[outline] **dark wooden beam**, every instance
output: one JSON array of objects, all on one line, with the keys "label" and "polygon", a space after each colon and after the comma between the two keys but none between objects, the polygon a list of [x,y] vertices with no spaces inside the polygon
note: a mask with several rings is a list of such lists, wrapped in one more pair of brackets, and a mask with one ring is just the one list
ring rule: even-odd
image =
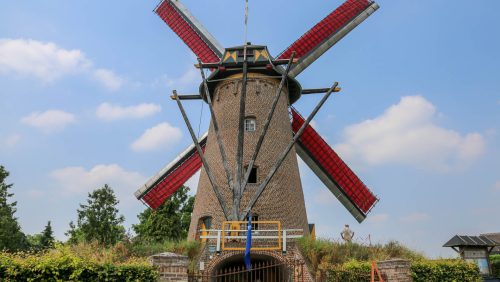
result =
[{"label": "dark wooden beam", "polygon": [[194,65],[196,69],[197,68],[200,69],[200,68],[203,69],[215,69],[219,67],[221,65],[218,63],[203,63],[199,62],[199,63]]},{"label": "dark wooden beam", "polygon": [[[205,94],[207,98],[207,102],[209,106],[214,131],[221,155],[224,169],[226,174],[227,181],[230,189],[232,189],[234,185],[232,174],[230,170],[224,144],[220,135],[219,128],[216,116],[213,108],[211,95],[208,87],[205,75],[203,69],[200,69],[202,79],[204,84]],[[198,61],[201,65],[201,61],[198,57]]]},{"label": "dark wooden beam", "polygon": [[[314,94],[319,94],[328,92],[329,88],[318,88],[316,89],[302,89],[302,90],[301,94],[305,95]],[[202,99],[201,95],[197,94],[187,94],[183,95],[178,95],[179,99],[182,100],[197,100]],[[333,92],[340,92],[342,88],[338,87],[336,88],[335,88]]]},{"label": "dark wooden beam", "polygon": [[241,188],[241,192],[240,195],[243,195],[247,185],[250,174],[256,159],[259,153],[260,149],[265,137],[269,126],[273,116],[278,102],[282,92],[282,89],[286,81],[287,76],[292,64],[294,60],[295,52],[293,52],[289,60],[288,59],[288,64],[284,72],[283,72],[281,81],[273,100],[272,105],[269,111],[262,130],[252,156],[248,164]]},{"label": "dark wooden beam", "polygon": [[221,207],[226,218],[229,219],[229,212],[226,206],[225,201],[217,186],[214,175],[213,174],[204,155],[203,151],[194,132],[190,122],[181,103],[175,90],[174,90],[171,98],[176,100],[178,106],[192,138],[193,142],[200,157],[210,182],[213,190],[215,193]]},{"label": "dark wooden beam", "polygon": [[188,95],[178,95],[179,100],[197,100],[202,99],[201,95],[197,94],[190,94]]},{"label": "dark wooden beam", "polygon": [[247,78],[248,72],[247,51],[246,53],[247,48],[245,44],[244,49],[243,68],[242,87],[240,97],[239,117],[238,126],[237,146],[236,155],[236,184],[233,190],[233,212],[234,220],[238,220],[238,218],[240,207],[241,196],[240,196],[242,180],[243,160],[244,131],[245,112],[246,104]]},{"label": "dark wooden beam", "polygon": [[[316,94],[325,93],[329,91],[329,88],[319,88],[315,89],[302,89],[302,90],[301,94],[305,95],[310,94]],[[341,88],[340,87],[336,87],[333,92],[340,92],[341,90]]]}]

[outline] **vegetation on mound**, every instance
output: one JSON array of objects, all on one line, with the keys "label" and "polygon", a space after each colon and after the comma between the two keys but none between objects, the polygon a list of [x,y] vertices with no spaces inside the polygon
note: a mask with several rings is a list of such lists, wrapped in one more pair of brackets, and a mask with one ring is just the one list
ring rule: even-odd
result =
[{"label": "vegetation on mound", "polygon": [[312,272],[315,273],[320,269],[326,269],[333,265],[341,265],[351,260],[360,261],[378,261],[396,258],[407,259],[412,261],[425,259],[424,255],[410,249],[395,241],[391,241],[386,244],[377,244],[369,246],[356,243],[343,243],[325,239],[318,239],[314,240],[309,237],[305,237],[298,240],[298,245],[300,250],[304,256]]}]

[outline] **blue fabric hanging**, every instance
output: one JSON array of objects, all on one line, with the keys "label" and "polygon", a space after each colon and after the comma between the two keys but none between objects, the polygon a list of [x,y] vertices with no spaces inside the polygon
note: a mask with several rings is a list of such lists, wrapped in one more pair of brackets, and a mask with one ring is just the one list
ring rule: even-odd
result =
[{"label": "blue fabric hanging", "polygon": [[247,233],[246,246],[244,258],[244,263],[248,271],[250,271],[251,267],[250,250],[251,250],[252,240],[252,229],[251,218],[251,214],[248,215]]}]

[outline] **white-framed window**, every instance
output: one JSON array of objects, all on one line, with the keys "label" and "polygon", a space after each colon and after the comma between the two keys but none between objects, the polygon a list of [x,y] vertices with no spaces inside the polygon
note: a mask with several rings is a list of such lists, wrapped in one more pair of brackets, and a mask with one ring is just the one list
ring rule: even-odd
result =
[{"label": "white-framed window", "polygon": [[244,123],[245,132],[254,132],[256,129],[256,119],[253,117],[246,117]]}]

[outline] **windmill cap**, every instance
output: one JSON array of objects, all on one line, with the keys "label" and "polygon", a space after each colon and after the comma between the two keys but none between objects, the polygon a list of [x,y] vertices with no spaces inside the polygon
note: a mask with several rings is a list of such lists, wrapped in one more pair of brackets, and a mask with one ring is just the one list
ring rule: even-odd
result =
[{"label": "windmill cap", "polygon": [[[253,77],[258,74],[280,80],[284,72],[282,68],[277,67],[272,63],[273,59],[269,54],[267,47],[262,45],[244,45],[228,48],[226,48],[218,67],[207,79],[207,83],[210,93],[213,99],[213,92],[217,84],[225,79],[236,78],[238,74],[243,75],[243,69],[244,51],[246,47],[247,59],[247,72],[253,74]],[[300,83],[294,78],[290,76],[286,76],[286,85],[289,91],[288,95],[289,103],[292,104],[300,98],[302,89]],[[204,83],[202,82],[199,88],[201,97],[206,101]]]}]

